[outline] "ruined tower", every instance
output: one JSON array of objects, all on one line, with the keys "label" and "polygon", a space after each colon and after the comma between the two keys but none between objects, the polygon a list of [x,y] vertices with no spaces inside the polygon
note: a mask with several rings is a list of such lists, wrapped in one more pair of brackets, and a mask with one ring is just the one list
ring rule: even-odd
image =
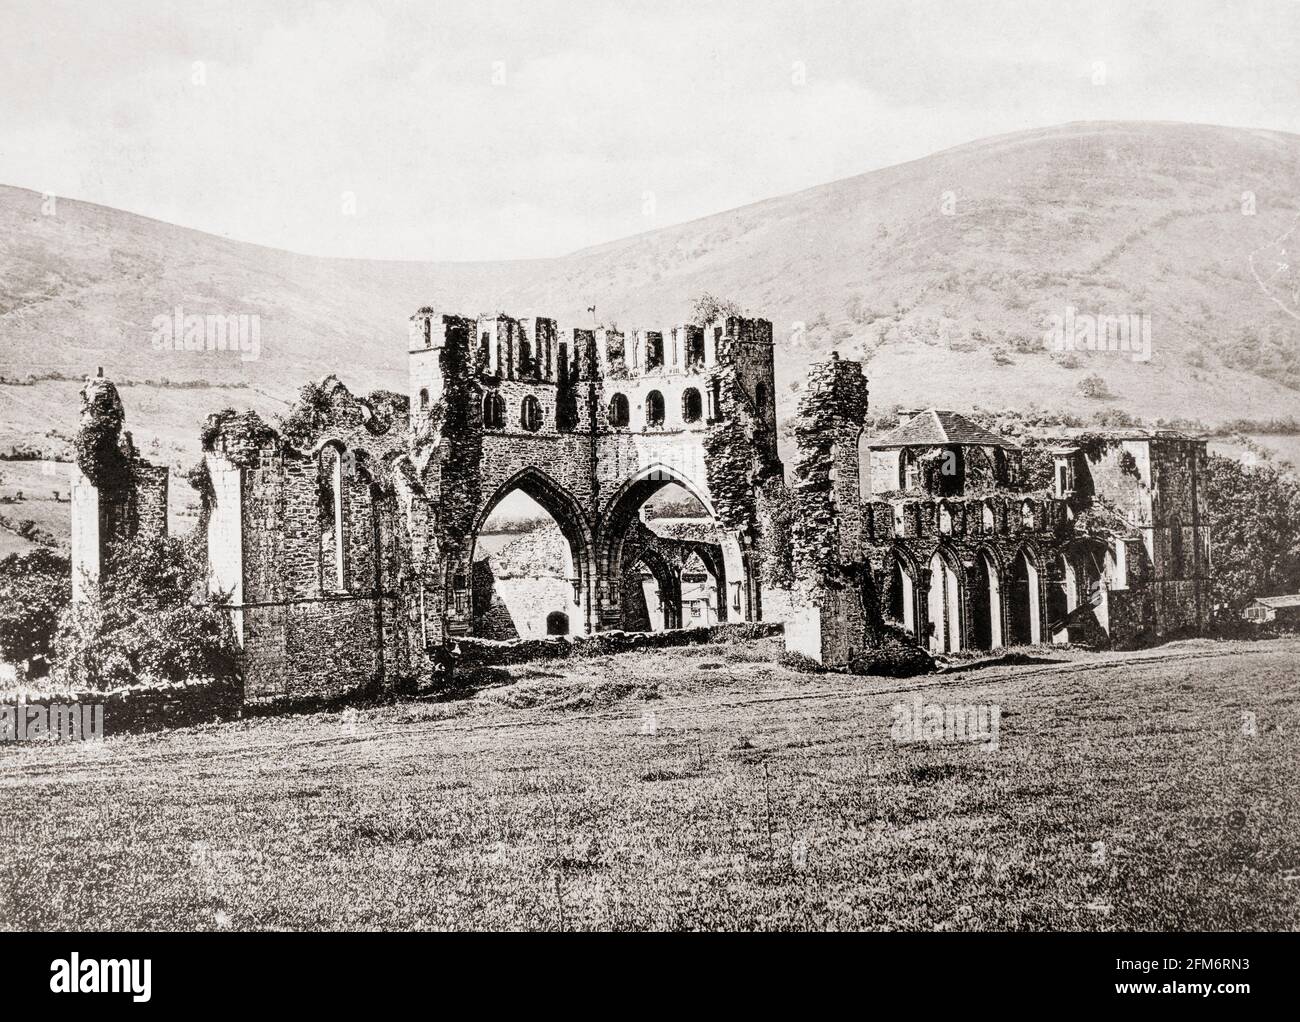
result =
[{"label": "ruined tower", "polygon": [[139,456],[130,433],[123,429],[125,414],[116,386],[99,370],[95,377],[87,377],[81,395],[80,423],[74,442],[76,458],[71,471],[71,549],[73,598],[77,603],[87,598],[90,587],[99,582],[114,548],[132,539],[167,535],[168,467],[154,465]]},{"label": "ruined tower", "polygon": [[757,620],[762,612],[757,566],[755,496],[758,485],[782,471],[777,457],[771,323],[734,317],[707,326],[679,325],[666,330],[561,329],[549,318],[515,319],[503,314],[470,319],[425,308],[411,318],[408,370],[416,460],[425,488],[437,502],[446,627],[450,635],[467,634],[472,627],[472,565],[477,532],[498,502],[515,489],[526,493],[554,517],[566,539],[572,601],[562,609],[574,634],[624,626],[620,576],[624,541],[642,504],[657,490],[674,482],[696,497],[721,529],[726,619]]}]

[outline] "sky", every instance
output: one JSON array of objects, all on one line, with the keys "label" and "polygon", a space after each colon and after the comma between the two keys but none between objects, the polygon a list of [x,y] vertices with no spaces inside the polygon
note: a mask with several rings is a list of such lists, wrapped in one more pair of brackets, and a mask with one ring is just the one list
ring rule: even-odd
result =
[{"label": "sky", "polygon": [[0,182],[123,209],[233,238],[316,255],[395,259],[488,260],[553,256],[915,158],[985,136],[1079,120],[1174,120],[1300,132],[1300,1],[912,0],[689,2],[346,2],[151,0],[0,0]]}]

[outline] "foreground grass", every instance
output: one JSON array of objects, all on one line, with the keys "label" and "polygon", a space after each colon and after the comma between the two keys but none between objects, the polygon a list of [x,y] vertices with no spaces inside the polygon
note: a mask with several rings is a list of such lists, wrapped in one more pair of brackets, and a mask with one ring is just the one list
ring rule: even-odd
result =
[{"label": "foreground grass", "polygon": [[[456,698],[329,713],[249,720],[81,746],[0,747],[0,925],[15,928],[799,928],[1294,929],[1300,922],[1300,643],[1182,644],[1139,655],[1072,655],[1070,662],[990,668],[905,682],[798,674],[778,663],[779,639],[523,666]],[[966,743],[901,744],[891,740],[892,706],[919,693],[927,703],[999,703],[1002,717],[997,751]]]}]

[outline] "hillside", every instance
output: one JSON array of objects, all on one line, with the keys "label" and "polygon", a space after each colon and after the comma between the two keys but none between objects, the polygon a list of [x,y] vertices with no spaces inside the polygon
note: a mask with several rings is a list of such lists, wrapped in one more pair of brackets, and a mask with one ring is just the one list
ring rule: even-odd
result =
[{"label": "hillside", "polygon": [[[1300,207],[1300,136],[1230,128],[1138,123],[1075,124],[987,139],[899,165],[546,261],[470,264],[400,263],[313,258],[228,240],[103,207],[60,199],[55,216],[43,216],[39,194],[0,186],[0,375],[10,380],[58,373],[76,378],[100,364],[117,379],[236,385],[183,390],[141,385],[123,393],[138,443],[178,465],[193,459],[201,415],[229,403],[274,412],[307,380],[333,370],[357,388],[402,387],[406,316],[422,303],[468,313],[489,310],[557,315],[563,323],[590,323],[587,307],[625,328],[682,321],[695,294],[708,289],[776,323],[779,394],[788,414],[807,363],[831,350],[868,359],[874,409],[903,404],[1060,409],[1086,417],[1113,407],[1147,418],[1189,416],[1205,421],[1282,418],[1295,414],[1300,377],[1300,299],[1295,268],[1279,269]],[[52,452],[75,426],[77,384],[53,380],[22,387],[0,384],[0,450],[29,442]],[[188,313],[257,313],[261,318],[261,356],[247,363],[232,354],[156,351],[150,342],[153,319],[179,305]],[[1145,364],[1115,353],[1055,356],[1044,348],[1043,330],[1068,304],[1080,312],[1148,315],[1153,357]],[[1103,377],[1110,396],[1083,398],[1078,383],[1092,372]],[[1243,214],[1242,193],[1254,193],[1255,214]]]}]

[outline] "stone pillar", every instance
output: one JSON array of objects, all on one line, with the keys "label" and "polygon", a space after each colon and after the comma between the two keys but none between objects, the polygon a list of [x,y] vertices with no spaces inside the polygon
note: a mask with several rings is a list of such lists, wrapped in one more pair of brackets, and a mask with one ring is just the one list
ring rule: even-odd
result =
[{"label": "stone pillar", "polygon": [[869,621],[853,566],[861,560],[865,527],[858,466],[858,447],[868,406],[868,385],[859,362],[841,360],[833,352],[831,360],[810,367],[795,429],[798,450],[794,483],[793,563],[797,581],[792,620],[787,622],[786,647],[829,666],[844,667],[862,647]]},{"label": "stone pillar", "polygon": [[71,545],[72,599],[75,604],[87,599],[89,587],[99,582],[101,567],[99,490],[74,463],[71,470]]},{"label": "stone pillar", "polygon": [[153,465],[138,456],[129,432],[123,430],[125,415],[115,384],[103,377],[101,369],[96,377],[87,379],[81,392],[82,404],[79,428],[74,441],[77,456],[72,471],[72,577],[74,603],[88,598],[90,586],[102,578],[111,549],[138,536],[149,539],[167,535],[166,509],[168,477],[167,468]]}]

